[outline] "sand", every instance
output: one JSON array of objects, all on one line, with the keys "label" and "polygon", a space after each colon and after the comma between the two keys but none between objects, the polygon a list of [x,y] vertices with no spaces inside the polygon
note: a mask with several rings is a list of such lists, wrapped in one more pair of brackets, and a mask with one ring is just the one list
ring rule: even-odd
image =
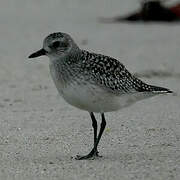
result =
[{"label": "sand", "polygon": [[[180,180],[180,77],[179,73],[180,67],[180,24],[174,24],[102,24],[98,22],[98,17],[109,17],[126,13],[138,8],[138,2],[133,0],[115,0],[111,1],[103,0],[56,0],[52,1],[46,0],[19,0],[13,1],[8,0],[1,2],[0,11],[0,112],[0,180],[81,180],[102,180],[120,180]],[[99,148],[101,159],[85,161],[77,161],[72,158],[76,155],[88,153],[93,145],[93,134],[90,118],[88,114],[69,105],[60,98],[50,76],[47,56],[31,60],[27,58],[31,53],[41,48],[44,37],[50,33],[60,31],[70,33],[81,48],[115,57],[121,61],[132,72],[136,73],[146,82],[172,89],[175,93],[173,95],[159,96],[139,102],[128,108],[115,112],[106,114],[107,127],[100,143]],[[101,116],[97,115],[98,120]]]}]

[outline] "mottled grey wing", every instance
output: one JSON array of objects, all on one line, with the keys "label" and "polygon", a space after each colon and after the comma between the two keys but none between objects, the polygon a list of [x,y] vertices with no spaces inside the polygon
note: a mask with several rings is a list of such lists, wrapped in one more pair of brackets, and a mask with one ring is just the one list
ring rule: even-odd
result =
[{"label": "mottled grey wing", "polygon": [[[86,63],[84,64],[84,68],[85,68],[87,73],[92,77],[95,82],[101,86],[110,90],[114,92],[121,93],[126,93],[137,92],[138,90],[138,86],[136,81],[136,78],[128,72],[124,65],[117,60],[113,58],[99,54],[90,53],[88,52],[84,52],[84,53],[86,57]],[[139,82],[141,82],[140,79]]]},{"label": "mottled grey wing", "polygon": [[84,72],[93,79],[93,81],[100,86],[114,93],[118,93],[122,94],[125,93],[146,92],[150,92],[154,94],[168,93],[172,93],[172,91],[168,89],[161,87],[149,85],[145,83],[131,74],[125,67],[124,65],[117,60],[111,57],[102,55],[100,54],[89,53],[88,51],[83,51],[82,56],[82,60],[81,62],[83,65]]}]

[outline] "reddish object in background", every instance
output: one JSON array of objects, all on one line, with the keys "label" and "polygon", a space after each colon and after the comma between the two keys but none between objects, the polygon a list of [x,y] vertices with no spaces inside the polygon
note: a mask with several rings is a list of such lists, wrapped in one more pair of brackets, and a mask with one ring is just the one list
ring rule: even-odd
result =
[{"label": "reddish object in background", "polygon": [[110,18],[100,18],[101,22],[110,23],[127,21],[134,22],[138,21],[145,22],[180,22],[180,3],[177,4],[173,6],[169,7],[164,6],[162,2],[159,0],[145,0],[143,1],[142,1],[140,9],[136,11],[126,15],[122,16],[118,16]]},{"label": "reddish object in background", "polygon": [[170,8],[169,9],[175,14],[179,17],[180,17],[180,3]]}]

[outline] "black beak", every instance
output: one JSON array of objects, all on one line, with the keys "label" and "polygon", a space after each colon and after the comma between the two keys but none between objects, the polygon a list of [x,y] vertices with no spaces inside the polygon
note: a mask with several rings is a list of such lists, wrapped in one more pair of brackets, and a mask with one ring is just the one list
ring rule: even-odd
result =
[{"label": "black beak", "polygon": [[42,48],[43,49],[41,49],[38,51],[30,55],[28,58],[34,58],[44,55],[46,55],[47,51]]}]

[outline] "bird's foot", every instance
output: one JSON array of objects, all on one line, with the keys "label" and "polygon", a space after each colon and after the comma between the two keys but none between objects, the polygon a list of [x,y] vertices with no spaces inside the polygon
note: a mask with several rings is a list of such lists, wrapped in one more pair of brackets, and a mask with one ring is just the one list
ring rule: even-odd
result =
[{"label": "bird's foot", "polygon": [[103,156],[100,156],[98,151],[96,149],[96,152],[93,148],[92,150],[88,155],[82,156],[78,155],[74,158],[77,160],[89,160],[87,159],[91,160],[95,160],[94,159],[102,157]]}]

